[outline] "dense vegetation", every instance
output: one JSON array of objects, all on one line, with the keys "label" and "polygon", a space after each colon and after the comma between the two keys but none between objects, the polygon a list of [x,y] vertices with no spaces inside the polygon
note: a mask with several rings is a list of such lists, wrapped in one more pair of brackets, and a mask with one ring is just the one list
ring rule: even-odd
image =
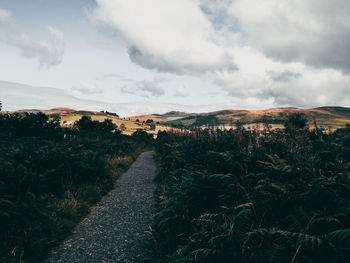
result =
[{"label": "dense vegetation", "polygon": [[319,130],[310,131],[306,129],[302,116],[292,116],[285,124],[286,130],[258,131],[247,131],[242,128],[235,130],[196,130],[189,133],[174,133],[159,132],[156,144],[157,158],[160,167],[157,179],[157,211],[154,219],[153,234],[156,249],[154,262],[198,262],[202,263],[221,262],[250,262],[307,263],[350,262],[350,128],[342,129],[326,134]]},{"label": "dense vegetation", "polygon": [[76,123],[73,129],[64,129],[60,127],[59,117],[49,117],[40,113],[38,114],[0,114],[0,262],[42,262],[48,255],[49,251],[71,233],[75,225],[89,213],[90,207],[112,188],[116,179],[132,162],[141,149],[147,147],[152,140],[148,135],[140,131],[132,136],[123,136],[116,130],[116,126],[108,120],[100,123],[93,121],[88,117],[84,117]]}]

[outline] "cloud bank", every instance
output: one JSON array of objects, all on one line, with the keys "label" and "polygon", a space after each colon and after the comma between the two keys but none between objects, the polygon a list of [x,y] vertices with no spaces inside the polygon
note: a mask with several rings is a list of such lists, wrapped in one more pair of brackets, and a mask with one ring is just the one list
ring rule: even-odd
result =
[{"label": "cloud bank", "polygon": [[205,112],[219,110],[222,105],[200,106],[189,106],[177,104],[163,103],[141,102],[136,101],[128,103],[113,103],[101,101],[81,99],[73,96],[64,90],[47,87],[39,87],[4,81],[0,81],[0,94],[5,94],[0,97],[3,105],[3,110],[8,111],[24,109],[49,109],[57,107],[68,107],[77,110],[90,110],[97,111],[106,110],[117,113],[121,116],[131,116],[145,114],[164,113],[177,110],[191,112]]},{"label": "cloud bank", "polygon": [[272,58],[286,62],[298,61],[319,68],[330,68],[342,70],[346,73],[350,73],[350,62],[348,58],[350,55],[350,39],[349,35],[350,29],[350,2],[347,0],[310,0],[306,1],[290,0],[267,0],[263,1],[255,0],[234,0],[230,7],[230,15],[236,17],[245,36],[246,41],[250,45],[262,50],[264,54]]},{"label": "cloud bank", "polygon": [[[350,2],[346,0],[312,0],[308,1],[292,0],[176,0],[152,0],[146,1],[128,0],[96,0],[96,8],[90,13],[94,22],[114,30],[125,42],[131,60],[142,67],[175,74],[183,74],[200,77],[221,87],[231,98],[234,103],[242,104],[248,102],[253,105],[298,106],[312,107],[327,104],[350,105],[350,94],[348,90],[350,82],[350,15]],[[128,87],[124,91],[134,92],[140,89]]]}]

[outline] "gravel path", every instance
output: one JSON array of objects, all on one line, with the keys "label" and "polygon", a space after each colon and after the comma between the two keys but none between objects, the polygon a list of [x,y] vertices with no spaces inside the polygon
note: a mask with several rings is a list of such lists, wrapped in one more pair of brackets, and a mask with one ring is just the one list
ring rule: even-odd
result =
[{"label": "gravel path", "polygon": [[117,181],[116,188],[103,198],[96,209],[77,227],[76,231],[52,256],[47,262],[53,263],[80,262],[111,262],[134,263],[142,262],[145,252],[144,248],[147,241],[147,237],[145,233],[151,223],[151,214],[154,203],[153,196],[154,189],[153,180],[155,173],[155,166],[152,156],[152,152],[144,152],[139,157],[131,166]]}]

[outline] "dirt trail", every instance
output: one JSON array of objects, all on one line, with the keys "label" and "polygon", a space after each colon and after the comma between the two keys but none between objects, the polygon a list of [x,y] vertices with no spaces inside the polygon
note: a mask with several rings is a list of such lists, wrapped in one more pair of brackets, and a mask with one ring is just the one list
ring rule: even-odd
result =
[{"label": "dirt trail", "polygon": [[47,262],[53,263],[64,262],[70,263],[75,262],[106,262],[137,263],[142,262],[145,254],[145,246],[147,239],[145,232],[151,224],[152,216],[151,214],[154,203],[153,197],[154,187],[153,180],[156,168],[152,156],[152,152],[144,152],[118,180],[115,189],[102,199],[97,208],[77,227],[76,231],[52,256]]}]

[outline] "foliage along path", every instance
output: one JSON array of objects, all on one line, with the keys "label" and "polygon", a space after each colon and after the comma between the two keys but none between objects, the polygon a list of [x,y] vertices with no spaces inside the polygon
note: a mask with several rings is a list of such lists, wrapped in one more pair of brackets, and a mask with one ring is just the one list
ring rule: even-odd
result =
[{"label": "foliage along path", "polygon": [[154,187],[153,180],[156,168],[152,156],[152,152],[144,152],[139,157],[131,166],[117,181],[115,189],[102,199],[97,208],[77,227],[76,231],[52,256],[47,262],[116,262],[131,263],[142,262],[145,252],[145,247],[148,239],[145,233],[151,224],[152,219],[151,214],[154,203],[153,197]]}]

